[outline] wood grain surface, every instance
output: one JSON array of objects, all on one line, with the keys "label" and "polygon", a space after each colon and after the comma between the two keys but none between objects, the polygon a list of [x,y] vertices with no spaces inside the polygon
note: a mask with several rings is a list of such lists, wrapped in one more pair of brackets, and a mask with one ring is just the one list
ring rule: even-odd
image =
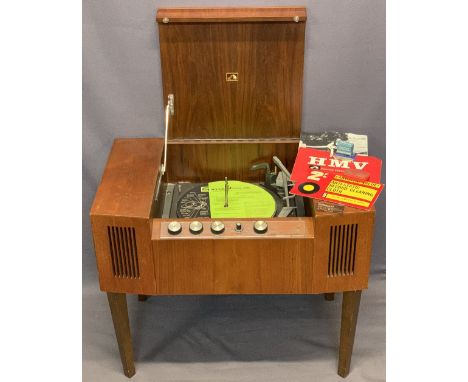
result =
[{"label": "wood grain surface", "polygon": [[[367,289],[370,267],[375,212],[358,210],[356,213],[349,212],[342,214],[326,214],[315,217],[314,268],[314,293],[320,293]],[[353,272],[342,272],[346,267],[341,262],[348,262],[352,260]],[[355,233],[356,242],[352,241],[350,232]],[[338,270],[337,272],[330,271],[333,269]]]},{"label": "wood grain surface", "polygon": [[338,367],[338,374],[344,378],[349,374],[354,341],[359,309],[361,297],[361,290],[343,292],[342,312],[340,336],[339,360]]},{"label": "wood grain surface", "polygon": [[227,176],[228,179],[259,182],[265,180],[265,171],[251,171],[250,169],[253,164],[264,162],[269,163],[273,171],[272,157],[276,155],[282,160],[286,167],[292,170],[297,151],[298,144],[296,141],[280,143],[262,142],[253,140],[240,143],[233,142],[229,143],[217,142],[193,144],[172,143],[168,147],[168,167],[167,180],[171,182],[180,181],[200,182],[220,180]]},{"label": "wood grain surface", "polygon": [[245,240],[207,240],[153,241],[153,251],[155,259],[155,271],[157,282],[157,293],[162,295],[187,294],[294,294],[307,293],[311,288],[311,278],[313,271],[313,241],[305,239],[247,239]]},{"label": "wood grain surface", "polygon": [[108,300],[110,308],[116,336],[124,374],[129,378],[135,374],[135,369],[133,356],[132,341],[129,322],[126,295],[122,293],[107,293]]},{"label": "wood grain surface", "polygon": [[[140,294],[152,294],[155,290],[155,281],[153,259],[151,245],[151,239],[150,222],[148,218],[119,217],[103,216],[92,216],[91,221],[93,232],[94,245],[99,275],[99,282],[101,290],[109,292],[114,292]],[[135,243],[139,273],[139,277],[124,277],[117,275],[113,272],[112,255],[112,242],[109,237],[108,232],[108,227],[132,227],[135,231]],[[116,247],[122,248],[124,241],[120,240]],[[126,262],[125,256],[121,256],[121,262]],[[125,254],[125,251],[119,251]]]},{"label": "wood grain surface", "polygon": [[[163,148],[163,140],[156,138],[146,138],[144,139],[116,139],[112,147],[101,182],[99,186],[90,212],[95,251],[99,273],[100,286],[103,291],[114,292],[139,293],[153,292],[155,283],[149,223],[151,209]],[[132,243],[126,235],[112,239],[109,235],[110,230],[126,232],[132,230]],[[138,275],[128,273],[128,262],[132,262],[134,271],[138,268]],[[121,270],[116,274],[116,266]],[[117,265],[112,262],[118,261]]]},{"label": "wood grain surface", "polygon": [[115,139],[107,163],[90,212],[90,216],[118,216],[142,218],[149,218],[152,204],[153,196],[158,175],[158,171],[164,146],[163,139],[157,138],[135,139]]},{"label": "wood grain surface", "polygon": [[[224,22],[220,23],[189,23],[159,24],[159,31],[164,98],[166,100],[168,94],[174,94],[175,112],[169,134],[169,138],[238,138],[299,137],[301,128],[302,93],[305,23],[301,22],[254,23],[242,22],[235,23]],[[237,73],[238,81],[232,82],[226,81],[226,74],[232,72]]]},{"label": "wood grain surface", "polygon": [[271,7],[243,8],[241,7],[231,8],[222,7],[214,8],[162,8],[158,9],[156,19],[159,22],[163,22],[164,18],[167,23],[189,22],[193,23],[200,22],[269,22],[290,21],[297,20],[301,23],[307,19],[306,8],[302,7]]}]

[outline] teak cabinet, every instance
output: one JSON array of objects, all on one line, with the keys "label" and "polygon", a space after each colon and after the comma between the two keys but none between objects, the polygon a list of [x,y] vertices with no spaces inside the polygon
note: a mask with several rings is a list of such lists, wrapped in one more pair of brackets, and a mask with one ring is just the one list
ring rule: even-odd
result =
[{"label": "teak cabinet", "polygon": [[[227,229],[223,235],[212,235],[208,230],[198,236],[190,235],[187,228],[189,221],[182,220],[183,232],[176,236],[167,234],[168,219],[159,218],[156,194],[159,182],[205,182],[225,178],[254,182],[262,179],[261,173],[249,171],[251,165],[258,162],[270,162],[273,155],[281,157],[286,167],[292,169],[297,150],[301,124],[303,63],[306,10],[301,7],[260,8],[159,9],[158,17],[164,95],[175,94],[175,113],[167,141],[167,167],[160,177],[165,141],[161,138],[115,139],[90,213],[101,290],[107,292],[125,375],[130,377],[135,373],[125,294],[139,294],[141,299],[151,295],[254,294],[323,294],[330,300],[335,292],[344,292],[338,373],[344,377],[349,370],[361,290],[367,288],[375,210],[365,211],[345,207],[343,213],[335,214],[317,211],[313,199],[306,199],[306,217],[268,218],[269,229],[266,235],[255,234],[250,227],[253,219],[223,219]],[[228,227],[241,220],[246,228],[239,234]],[[214,219],[198,219],[208,224]]]}]

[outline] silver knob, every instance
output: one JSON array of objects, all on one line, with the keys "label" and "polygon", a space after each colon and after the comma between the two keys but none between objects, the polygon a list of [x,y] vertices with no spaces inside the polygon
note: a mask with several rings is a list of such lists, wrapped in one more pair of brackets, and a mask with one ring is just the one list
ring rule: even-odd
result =
[{"label": "silver knob", "polygon": [[203,225],[201,222],[197,221],[190,222],[189,229],[192,234],[198,234],[202,232],[203,230]]},{"label": "silver knob", "polygon": [[268,229],[268,225],[266,221],[256,221],[254,224],[254,231],[259,234],[261,234],[266,233]]},{"label": "silver knob", "polygon": [[221,234],[224,230],[225,228],[224,223],[223,223],[220,221],[214,221],[211,225],[211,229],[212,233],[217,234]]},{"label": "silver knob", "polygon": [[169,233],[170,234],[175,235],[179,234],[182,230],[182,224],[176,221],[173,221],[169,223],[167,228]]}]

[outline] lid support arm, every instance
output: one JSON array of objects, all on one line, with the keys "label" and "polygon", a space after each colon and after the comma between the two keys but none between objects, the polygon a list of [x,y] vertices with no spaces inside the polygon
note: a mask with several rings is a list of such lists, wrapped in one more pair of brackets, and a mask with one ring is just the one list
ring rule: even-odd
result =
[{"label": "lid support arm", "polygon": [[170,117],[174,115],[174,95],[169,93],[168,98],[168,102],[165,108],[165,131],[164,150],[164,154],[163,163],[160,165],[156,188],[155,196],[155,200],[159,200],[159,194],[162,180],[162,176],[163,176],[166,170],[167,150],[168,132],[170,120]]},{"label": "lid support arm", "polygon": [[164,153],[164,157],[160,172],[162,173],[161,175],[165,174],[166,169],[167,153],[168,131],[171,117],[174,115],[174,95],[169,93],[168,98],[168,102],[165,109],[165,132]]}]

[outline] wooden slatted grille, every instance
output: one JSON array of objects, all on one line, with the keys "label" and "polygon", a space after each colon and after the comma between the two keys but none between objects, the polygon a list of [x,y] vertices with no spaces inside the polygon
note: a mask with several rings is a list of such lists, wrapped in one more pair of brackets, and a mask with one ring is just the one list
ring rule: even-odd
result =
[{"label": "wooden slatted grille", "polygon": [[108,226],[108,233],[113,275],[116,277],[127,278],[139,278],[140,276],[137,246],[136,244],[135,227],[126,227]]},{"label": "wooden slatted grille", "polygon": [[336,225],[330,227],[329,249],[328,266],[328,276],[332,277],[353,275],[355,269],[356,251],[356,247],[358,231],[358,224],[348,224],[346,225]]}]

